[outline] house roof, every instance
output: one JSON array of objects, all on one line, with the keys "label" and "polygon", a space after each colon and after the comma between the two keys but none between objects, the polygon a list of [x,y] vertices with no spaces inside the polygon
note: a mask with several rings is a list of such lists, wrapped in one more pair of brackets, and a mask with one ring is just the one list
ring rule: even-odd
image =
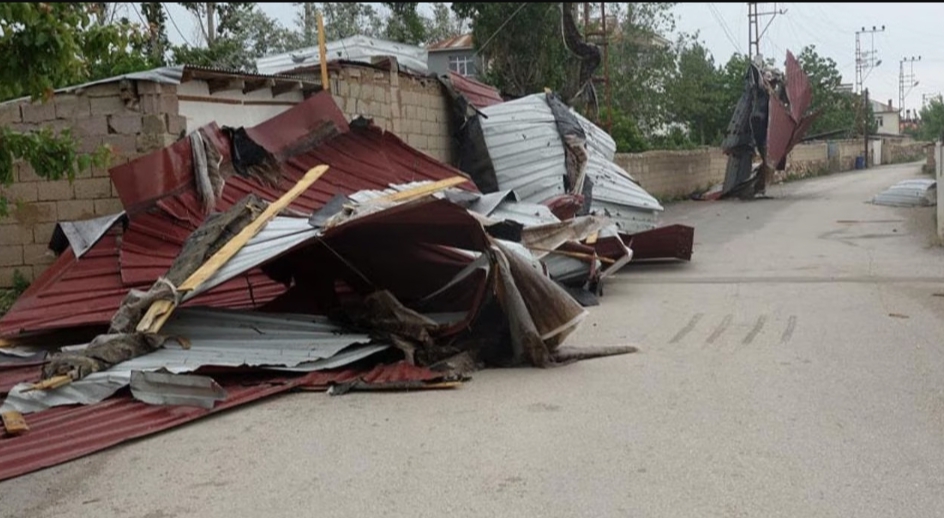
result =
[{"label": "house roof", "polygon": [[454,88],[465,96],[469,102],[479,109],[484,108],[504,102],[499,92],[493,87],[480,82],[452,71],[449,71],[448,76]]},{"label": "house roof", "polygon": [[428,46],[427,49],[430,52],[435,52],[451,50],[470,49],[474,48],[472,33],[460,35],[437,42]]},{"label": "house roof", "polygon": [[[358,35],[326,43],[326,57],[328,61],[345,60],[371,64],[374,58],[392,56],[396,58],[399,66],[412,72],[424,75],[428,73],[427,63],[428,54],[426,49],[407,44]],[[320,64],[320,55],[318,46],[314,46],[258,58],[256,64],[259,73],[272,74],[281,73]]]},{"label": "house roof", "polygon": [[870,101],[872,105],[872,109],[875,114],[882,114],[895,113],[895,114],[899,113],[899,110],[894,108],[895,107],[873,100]]}]

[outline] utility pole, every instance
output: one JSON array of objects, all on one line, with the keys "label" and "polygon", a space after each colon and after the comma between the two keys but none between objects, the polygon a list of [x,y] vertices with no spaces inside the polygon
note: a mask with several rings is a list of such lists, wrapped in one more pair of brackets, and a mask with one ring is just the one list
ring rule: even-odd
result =
[{"label": "utility pole", "polygon": [[[880,65],[882,60],[876,60],[876,53],[874,49],[874,34],[877,32],[885,32],[885,27],[883,24],[879,30],[875,25],[869,31],[864,27],[855,33],[856,39],[855,59],[856,67],[856,76],[855,93],[862,93],[864,81],[864,74],[868,71]],[[862,51],[860,36],[863,34],[871,34],[871,51]]]},{"label": "utility pole", "polygon": [[215,14],[215,3],[209,2],[207,4],[207,43],[208,47],[212,46],[215,40],[215,22],[214,18]]},{"label": "utility pole", "polygon": [[[782,15],[787,13],[786,9],[776,10],[776,2],[772,11],[760,13],[758,11],[758,3],[748,3],[748,12],[749,44],[748,58],[751,59],[760,54],[760,44],[761,38],[777,15]],[[764,16],[769,16],[771,17],[762,31],[759,28],[759,19]]]},{"label": "utility pole", "polygon": [[[916,61],[920,61],[921,55],[916,58],[913,56],[909,58],[903,58],[900,62],[899,87],[899,116],[904,108],[905,98],[912,88],[918,85],[918,81],[915,78],[913,70],[913,63]],[[910,63],[910,73],[906,76],[904,69],[904,63]],[[909,91],[905,91],[906,87]]]},{"label": "utility pole", "polygon": [[593,3],[585,2],[583,6],[584,36],[587,43],[591,43],[600,48],[602,61],[602,75],[595,75],[591,80],[595,85],[602,82],[604,90],[604,117],[599,117],[599,112],[594,122],[602,126],[605,130],[609,131],[612,125],[612,116],[610,112],[611,100],[610,81],[608,61],[608,47],[610,35],[607,26],[606,3],[600,2],[599,7],[600,23],[595,25],[591,20],[595,10]]},{"label": "utility pole", "polygon": [[867,169],[869,165],[869,126],[871,121],[869,121],[867,116],[868,112],[869,92],[867,88],[864,91],[863,120],[864,146],[864,168]]}]

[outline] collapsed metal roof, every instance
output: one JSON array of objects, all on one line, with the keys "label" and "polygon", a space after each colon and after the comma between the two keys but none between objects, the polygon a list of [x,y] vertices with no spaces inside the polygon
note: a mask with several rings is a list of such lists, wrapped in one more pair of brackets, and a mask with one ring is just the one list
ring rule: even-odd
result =
[{"label": "collapsed metal roof", "polygon": [[[357,35],[326,43],[326,56],[329,61],[344,60],[372,64],[374,58],[395,57],[399,66],[414,73],[424,75],[428,73],[428,53],[426,49],[402,43],[360,35]],[[264,74],[279,74],[320,64],[319,46],[305,48],[263,57],[255,59],[257,70]]]}]

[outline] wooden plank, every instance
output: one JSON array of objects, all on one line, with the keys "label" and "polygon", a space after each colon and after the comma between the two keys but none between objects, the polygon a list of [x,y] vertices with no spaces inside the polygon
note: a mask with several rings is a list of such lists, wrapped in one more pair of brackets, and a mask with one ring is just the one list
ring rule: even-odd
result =
[{"label": "wooden plank", "polygon": [[[269,205],[261,214],[222,247],[178,287],[178,291],[181,295],[198,287],[209,279],[253,237],[278,214],[287,207],[304,192],[328,170],[328,166],[321,165],[309,170],[306,174],[296,185],[277,200]],[[156,301],[149,309],[137,326],[137,332],[157,333],[169,317],[174,308],[173,301]]]},{"label": "wooden plank", "polygon": [[406,190],[382,196],[369,201],[368,203],[375,201],[387,201],[402,202],[428,195],[456,186],[469,181],[468,177],[456,176],[455,177],[416,187]]},{"label": "wooden plank", "polygon": [[592,245],[596,243],[598,239],[599,235],[599,232],[594,232],[589,236],[587,237],[586,242],[587,245]]},{"label": "wooden plank", "polygon": [[13,436],[17,436],[29,431],[29,427],[26,422],[23,416],[20,412],[14,410],[6,412],[0,413],[0,417],[7,434]]},{"label": "wooden plank", "polygon": [[317,11],[318,39],[320,63],[320,67],[322,83],[323,91],[330,92],[327,68],[327,62],[325,36],[323,17],[320,11]]}]

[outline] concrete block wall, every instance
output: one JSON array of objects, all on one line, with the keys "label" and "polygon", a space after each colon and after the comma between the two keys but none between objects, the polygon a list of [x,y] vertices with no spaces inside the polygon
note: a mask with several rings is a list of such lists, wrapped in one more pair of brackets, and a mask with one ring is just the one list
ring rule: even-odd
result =
[{"label": "concrete block wall", "polygon": [[452,163],[451,138],[451,114],[448,99],[439,82],[434,79],[418,77],[401,73],[379,70],[371,67],[345,64],[340,71],[331,71],[329,79],[331,93],[339,107],[349,119],[359,115],[373,119],[374,123],[386,130],[392,132],[413,147],[443,162]]},{"label": "concrete block wall", "polygon": [[[122,164],[134,158],[173,143],[185,123],[178,115],[176,87],[147,82],[134,83],[126,81],[92,86],[72,93],[58,94],[46,103],[31,103],[27,101],[13,101],[0,105],[0,123],[19,131],[48,127],[56,132],[70,127],[79,151],[91,153],[104,144],[111,148],[110,166]],[[71,182],[67,179],[52,181],[38,177],[29,165],[21,162],[15,164],[15,181],[10,187],[0,187],[0,193],[11,202],[7,217],[0,217],[0,288],[12,286],[16,271],[29,281],[35,278],[56,259],[47,247],[57,221],[77,220],[120,212],[122,207],[108,175],[108,168],[93,168],[81,173]]]}]

